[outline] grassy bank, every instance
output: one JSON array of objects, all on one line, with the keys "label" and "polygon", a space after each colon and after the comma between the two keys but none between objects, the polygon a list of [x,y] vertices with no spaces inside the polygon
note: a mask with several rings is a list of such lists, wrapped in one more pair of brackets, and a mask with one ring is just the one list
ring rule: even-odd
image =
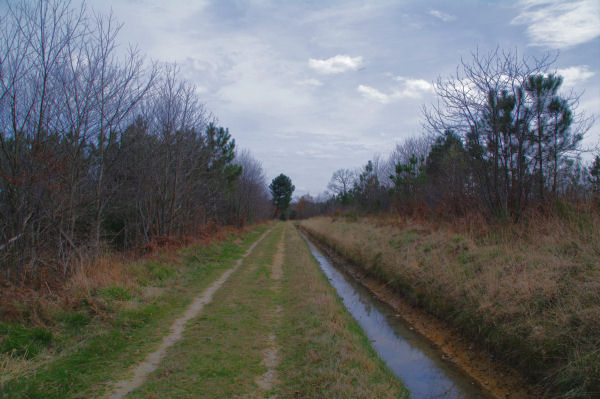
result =
[{"label": "grassy bank", "polygon": [[311,234],[354,263],[362,267],[417,305],[454,325],[466,335],[524,373],[545,389],[548,397],[589,397],[600,393],[600,227],[598,214],[593,212],[582,215],[568,211],[561,217],[538,221],[527,226],[482,227],[478,230],[447,225],[416,223],[400,219],[330,218],[314,218],[301,223]]},{"label": "grassy bank", "polygon": [[259,226],[244,232],[224,232],[214,235],[211,240],[179,250],[162,251],[138,261],[120,264],[106,259],[88,268],[79,270],[59,292],[29,295],[29,301],[20,305],[5,298],[3,310],[6,319],[0,325],[0,398],[65,398],[98,397],[105,391],[107,382],[122,379],[129,367],[140,361],[157,346],[173,321],[189,303],[191,299],[234,264],[244,251],[266,230],[267,226]]},{"label": "grassy bank", "polygon": [[136,398],[255,398],[270,397],[293,398],[395,398],[407,396],[402,385],[385,367],[370,347],[367,339],[345,308],[318,268],[304,243],[290,224],[280,223],[254,250],[241,266],[215,294],[213,301],[206,306],[200,316],[190,322],[181,341],[175,345],[156,371],[152,373],[146,383],[127,397]]},{"label": "grassy bank", "polygon": [[283,375],[281,397],[318,398],[399,398],[408,397],[407,391],[387,368],[371,346],[366,335],[349,313],[295,229],[290,229],[286,235],[286,254],[284,266],[284,288],[282,292],[282,303],[284,311],[282,328],[280,333],[284,355],[282,363]]}]

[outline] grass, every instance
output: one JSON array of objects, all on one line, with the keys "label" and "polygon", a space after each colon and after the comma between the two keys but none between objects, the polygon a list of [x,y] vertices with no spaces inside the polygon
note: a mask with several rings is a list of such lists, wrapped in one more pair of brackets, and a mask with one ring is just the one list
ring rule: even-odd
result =
[{"label": "grass", "polygon": [[215,294],[211,303],[205,306],[200,316],[189,323],[184,333],[184,339],[172,347],[158,370],[151,374],[146,384],[130,394],[129,398],[182,398],[211,397],[226,398],[239,396],[254,389],[254,377],[263,373],[261,350],[265,344],[264,331],[269,330],[271,306],[275,295],[271,292],[268,268],[281,232],[280,226],[276,232],[269,235],[255,249],[250,257],[244,260],[244,265]]},{"label": "grass", "polygon": [[519,226],[465,226],[419,223],[403,219],[383,222],[379,219],[316,218],[301,222],[304,228],[343,256],[388,284],[415,304],[452,323],[466,335],[529,376],[532,381],[545,389],[547,397],[586,398],[600,393],[600,217],[597,211],[578,213],[573,208],[564,208],[561,216],[525,221]]},{"label": "grass", "polygon": [[0,323],[0,336],[4,337],[0,343],[0,352],[14,356],[20,356],[26,359],[34,358],[38,353],[47,348],[52,344],[53,338],[52,332],[45,328],[39,327],[27,327],[20,324],[16,324]]},{"label": "grass", "polygon": [[286,254],[284,268],[286,278],[282,295],[284,314],[283,328],[280,335],[283,349],[281,398],[397,398],[408,397],[408,392],[386,367],[378,357],[361,328],[348,312],[298,234],[294,231],[289,231],[286,237]]},{"label": "grass", "polygon": [[[136,398],[249,398],[260,397],[305,398],[367,398],[405,397],[406,393],[401,384],[385,367],[370,347],[367,339],[335,294],[297,233],[290,224],[280,223],[255,249],[243,264],[215,294],[212,302],[206,305],[201,315],[190,322],[184,333],[184,339],[175,345],[146,383],[127,397]],[[263,362],[264,352],[273,346],[270,335],[274,336],[281,363],[275,367],[277,375],[271,388],[262,388],[256,381],[268,370]],[[282,239],[285,246],[282,280],[273,280],[274,265]]]},{"label": "grass", "polygon": [[[52,334],[43,334],[39,327],[23,327],[18,323],[3,323],[0,327],[1,352],[0,357],[0,398],[76,398],[100,396],[106,389],[106,382],[122,379],[131,365],[137,363],[156,347],[172,322],[198,293],[219,277],[223,271],[231,267],[249,245],[265,230],[267,226],[260,226],[242,235],[230,235],[210,246],[194,245],[179,251],[163,253],[148,260],[143,260],[120,267],[105,265],[104,270],[89,270],[75,275],[71,281],[69,306],[54,306],[44,319],[44,330]],[[109,277],[120,276],[121,280]]]}]

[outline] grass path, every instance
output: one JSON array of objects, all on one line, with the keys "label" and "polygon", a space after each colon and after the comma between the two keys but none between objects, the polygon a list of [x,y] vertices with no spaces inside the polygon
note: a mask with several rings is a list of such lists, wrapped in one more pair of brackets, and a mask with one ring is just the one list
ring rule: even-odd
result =
[{"label": "grass path", "polygon": [[268,234],[215,294],[212,301],[205,305],[203,312],[187,324],[182,340],[171,347],[157,369],[151,373],[145,383],[125,397],[130,398],[341,398],[379,398],[406,397],[406,392],[402,386],[385,367],[370,347],[366,337],[348,313],[310,254],[306,246],[291,224],[280,223]]},{"label": "grass path", "polygon": [[[143,361],[147,354],[155,351],[173,323],[185,310],[196,296],[234,265],[247,248],[267,230],[267,226],[257,226],[247,233],[229,237],[208,247],[192,246],[179,251],[177,257],[178,265],[174,265],[170,256],[163,261],[146,262],[147,279],[152,284],[159,284],[161,294],[146,300],[137,294],[129,302],[133,307],[116,307],[103,319],[93,319],[89,324],[74,330],[58,331],[62,335],[53,354],[46,353],[30,361],[37,363],[37,367],[29,367],[20,372],[2,373],[0,377],[0,399],[48,399],[101,398],[109,388],[108,382],[123,379],[131,367]],[[154,278],[154,272],[161,272],[158,280]],[[132,267],[142,267],[145,263],[141,263]],[[125,302],[115,302],[115,306],[120,304]],[[0,360],[7,360],[0,355]]]},{"label": "grass path", "polygon": [[149,354],[144,361],[137,365],[133,371],[131,378],[123,380],[116,384],[115,389],[107,396],[113,399],[120,399],[143,384],[148,374],[156,369],[169,348],[181,339],[186,323],[191,319],[198,316],[206,304],[210,303],[215,292],[220,288],[233,272],[240,267],[244,259],[252,252],[255,247],[270,231],[267,231],[255,242],[251,246],[232,268],[226,271],[199,296],[195,298],[185,311],[183,315],[172,324],[169,334],[164,337],[162,342],[156,351]]}]

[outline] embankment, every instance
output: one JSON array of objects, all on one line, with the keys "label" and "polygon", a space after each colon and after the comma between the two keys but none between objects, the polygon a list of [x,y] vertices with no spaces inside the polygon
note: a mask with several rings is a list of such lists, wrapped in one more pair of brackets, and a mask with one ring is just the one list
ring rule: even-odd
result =
[{"label": "embankment", "polygon": [[587,398],[600,393],[600,296],[599,235],[596,217],[584,223],[569,221],[541,224],[535,231],[524,234],[506,234],[499,232],[477,237],[445,227],[420,224],[397,220],[334,218],[315,218],[301,222],[301,226],[316,238],[415,305],[452,325],[466,337],[525,375],[544,392],[544,397]]}]

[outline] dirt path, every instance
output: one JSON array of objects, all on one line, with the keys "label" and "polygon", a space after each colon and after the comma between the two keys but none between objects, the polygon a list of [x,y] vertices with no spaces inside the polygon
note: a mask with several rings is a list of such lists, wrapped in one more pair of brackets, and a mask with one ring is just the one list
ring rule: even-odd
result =
[{"label": "dirt path", "polygon": [[[267,370],[264,374],[256,378],[255,382],[264,393],[272,390],[278,381],[278,377],[276,369],[280,362],[280,350],[275,333],[270,333],[267,340],[268,346],[263,351],[263,358],[262,363]],[[277,251],[273,259],[271,267],[271,278],[273,281],[272,289],[277,293],[281,291],[281,280],[283,276],[283,264],[285,252],[285,231],[279,241],[277,247]],[[278,305],[273,311],[274,323],[280,323],[280,318],[278,316],[281,311],[281,306]],[[272,396],[274,399],[276,396]]]},{"label": "dirt path", "polygon": [[149,354],[144,361],[137,365],[133,370],[133,376],[129,379],[118,382],[106,398],[121,399],[144,383],[148,375],[158,368],[160,362],[165,356],[169,348],[177,342],[181,340],[183,332],[188,321],[198,316],[206,304],[210,303],[214,294],[224,283],[230,276],[234,272],[241,266],[244,259],[249,256],[258,243],[264,239],[272,230],[269,230],[253,243],[232,268],[223,273],[219,279],[213,283],[199,296],[195,298],[185,311],[183,315],[174,322],[170,328],[170,333],[164,337],[162,343],[156,351]]}]

